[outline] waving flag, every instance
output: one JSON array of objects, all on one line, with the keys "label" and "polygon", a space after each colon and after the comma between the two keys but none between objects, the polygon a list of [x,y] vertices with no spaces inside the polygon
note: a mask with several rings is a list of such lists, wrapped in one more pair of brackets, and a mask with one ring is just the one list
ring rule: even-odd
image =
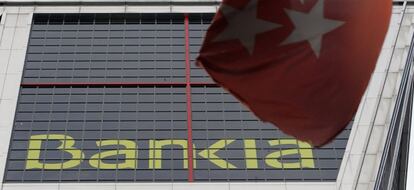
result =
[{"label": "waving flag", "polygon": [[328,142],[346,127],[356,112],[375,66],[389,23],[392,4],[391,0],[224,0],[208,31],[198,58],[197,63],[204,68],[217,83],[229,91],[248,107],[259,118],[264,121],[273,123],[284,132],[301,140],[320,146]]}]

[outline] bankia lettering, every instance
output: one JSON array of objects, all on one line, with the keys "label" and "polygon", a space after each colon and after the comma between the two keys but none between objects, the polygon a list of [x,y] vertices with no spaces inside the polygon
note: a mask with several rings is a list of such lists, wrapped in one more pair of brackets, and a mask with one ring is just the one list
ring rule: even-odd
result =
[{"label": "bankia lettering", "polygon": [[[25,170],[41,169],[46,170],[53,170],[70,169],[78,166],[83,162],[87,162],[90,168],[107,169],[134,169],[141,165],[148,169],[163,169],[163,160],[177,159],[182,161],[182,169],[188,169],[188,141],[185,139],[147,140],[144,142],[125,139],[108,139],[95,141],[95,146],[101,151],[85,154],[86,150],[82,150],[76,147],[78,143],[73,137],[63,134],[42,134],[31,136],[28,142],[27,158]],[[271,168],[290,169],[315,168],[313,153],[311,146],[307,143],[291,139],[281,139],[267,140],[267,145],[273,148],[260,156],[257,148],[256,139],[221,139],[214,142],[206,148],[201,149],[197,149],[197,144],[193,144],[194,154],[193,156],[194,160],[193,167],[197,169],[197,160],[207,160],[218,168],[225,169],[235,169],[239,168],[254,169],[258,169],[259,165]],[[232,151],[228,148],[233,144],[240,144],[238,150],[244,152],[244,165],[237,165],[232,163],[222,156],[224,151]],[[54,153],[62,155],[63,159],[53,161],[47,158],[48,152],[50,155]]]}]

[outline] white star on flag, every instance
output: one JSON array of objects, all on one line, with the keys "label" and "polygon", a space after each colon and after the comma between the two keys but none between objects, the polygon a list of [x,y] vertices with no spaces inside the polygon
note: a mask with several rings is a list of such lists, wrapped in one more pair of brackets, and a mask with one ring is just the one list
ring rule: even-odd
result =
[{"label": "white star on flag", "polygon": [[328,33],[344,24],[344,22],[331,19],[324,18],[324,0],[319,0],[309,13],[305,13],[292,10],[285,10],[288,15],[294,24],[295,28],[293,32],[289,36],[281,45],[285,45],[304,41],[308,41],[313,51],[318,58],[321,51],[322,39],[325,34]]},{"label": "white star on flag", "polygon": [[245,6],[244,10],[239,10],[227,5],[223,4],[220,10],[225,18],[228,24],[225,30],[216,37],[213,41],[218,42],[238,39],[241,43],[249,52],[251,54],[253,53],[256,41],[256,35],[262,33],[272,30],[276,28],[281,27],[281,25],[271,22],[260,19],[257,18],[257,4],[258,0],[250,0],[249,4]]}]

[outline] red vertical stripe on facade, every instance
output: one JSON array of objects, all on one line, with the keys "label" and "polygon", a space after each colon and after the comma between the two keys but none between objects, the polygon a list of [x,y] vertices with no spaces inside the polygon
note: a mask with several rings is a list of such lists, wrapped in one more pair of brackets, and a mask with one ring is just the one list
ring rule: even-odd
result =
[{"label": "red vertical stripe on facade", "polygon": [[189,30],[189,18],[187,13],[184,18],[185,32],[185,64],[186,82],[77,82],[59,83],[55,82],[37,83],[22,83],[21,86],[24,87],[62,87],[85,86],[103,87],[110,86],[108,87],[115,86],[163,86],[186,87],[186,94],[187,116],[187,127],[188,135],[187,133],[188,146],[187,150],[188,160],[188,181],[193,183],[194,179],[193,171],[194,169],[194,154],[192,138],[192,110],[191,87],[194,86],[198,86],[215,87],[219,85],[209,82],[197,82],[191,83],[191,66],[190,53]]},{"label": "red vertical stripe on facade", "polygon": [[188,180],[189,182],[193,182],[193,158],[193,154],[192,131],[192,104],[191,95],[191,81],[190,76],[191,68],[190,61],[189,34],[189,19],[188,15],[185,15],[185,21],[184,19],[185,27],[185,52],[186,74],[186,90],[187,112],[187,120],[188,142]]}]

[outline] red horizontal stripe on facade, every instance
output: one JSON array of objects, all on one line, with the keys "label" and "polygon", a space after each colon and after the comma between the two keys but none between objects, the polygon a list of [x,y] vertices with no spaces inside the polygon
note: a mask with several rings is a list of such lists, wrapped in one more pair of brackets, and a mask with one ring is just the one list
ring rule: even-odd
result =
[{"label": "red horizontal stripe on facade", "polygon": [[[179,87],[184,87],[188,84],[185,82],[133,82],[111,83],[105,82],[101,83],[91,82],[83,83],[79,83],[75,82],[77,83],[22,83],[21,86],[24,87],[59,87],[80,86],[98,86],[96,87],[103,86],[153,86],[157,86],[166,87],[170,86]],[[190,83],[191,86],[200,87],[204,86],[211,87],[216,87],[217,85],[218,84],[210,83],[197,82],[195,83]]]}]

